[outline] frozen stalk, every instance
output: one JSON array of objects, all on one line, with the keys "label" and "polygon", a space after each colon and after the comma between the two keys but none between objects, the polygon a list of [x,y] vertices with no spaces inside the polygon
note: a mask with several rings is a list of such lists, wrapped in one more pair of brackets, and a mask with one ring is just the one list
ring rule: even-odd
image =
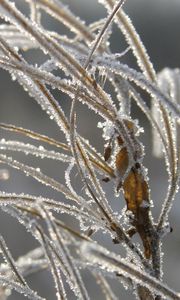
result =
[{"label": "frozen stalk", "polygon": [[82,253],[86,259],[91,261],[95,264],[97,264],[108,272],[113,272],[121,274],[126,277],[129,278],[129,277],[138,284],[145,286],[154,294],[159,293],[157,294],[161,295],[166,298],[167,297],[173,300],[179,300],[180,298],[179,294],[175,292],[164,284],[154,278],[143,272],[139,269],[128,263],[123,259],[114,254],[115,253],[110,252],[104,248],[97,245],[93,243],[83,242],[81,249]]}]

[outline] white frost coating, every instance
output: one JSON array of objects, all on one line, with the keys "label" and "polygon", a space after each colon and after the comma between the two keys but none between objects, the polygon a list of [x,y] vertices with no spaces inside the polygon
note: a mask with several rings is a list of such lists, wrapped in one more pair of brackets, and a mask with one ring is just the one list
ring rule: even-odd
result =
[{"label": "white frost coating", "polygon": [[80,273],[74,262],[74,260],[70,253],[69,249],[68,248],[64,242],[63,236],[59,230],[58,229],[56,224],[55,224],[53,215],[45,210],[41,208],[40,207],[40,212],[42,209],[42,214],[44,218],[46,223],[53,243],[54,243],[54,247],[62,258],[63,264],[69,276],[67,276],[67,281],[69,284],[72,290],[78,298],[78,299],[87,300],[89,299],[86,289],[82,281]]},{"label": "white frost coating", "polygon": [[140,205],[141,208],[149,208],[150,206],[149,202],[144,200],[143,200],[141,204]]},{"label": "white frost coating", "polygon": [[96,57],[94,60],[94,64],[104,68],[105,65],[110,71],[116,73],[114,74],[119,74],[124,78],[134,82],[138,86],[139,86],[144,90],[145,90],[154,98],[163,105],[167,107],[172,114],[178,119],[180,119],[180,105],[178,105],[170,100],[167,96],[162,93],[155,84],[147,80],[142,73],[138,72],[133,69],[129,68],[128,66],[121,63],[113,60],[112,60],[110,56],[109,59],[104,59],[100,57]]},{"label": "white frost coating", "polygon": [[41,87],[30,78],[29,78],[23,74],[22,73],[19,77],[18,75],[18,80],[29,93],[40,105],[43,110],[46,110],[46,112],[50,117],[50,119],[53,119],[66,135],[67,133],[67,128],[64,121],[65,120],[64,113],[58,103],[54,98],[50,92],[48,92],[44,85],[43,90],[41,90]]},{"label": "white frost coating", "polygon": [[2,254],[4,258],[5,262],[7,262],[9,266],[11,271],[16,278],[18,282],[27,287],[28,288],[29,288],[25,280],[19,271],[13,258],[4,240],[2,236],[0,234],[0,246]]},{"label": "white frost coating", "polygon": [[167,222],[163,225],[165,226],[159,231],[159,234],[160,238],[163,238],[172,231],[172,227],[171,229],[169,222]]},{"label": "white frost coating", "polygon": [[[131,20],[127,14],[125,13],[123,9],[122,8],[118,15],[115,19],[115,21],[120,30],[123,34],[128,44],[131,48],[135,58],[136,58],[137,63],[142,71],[146,77],[146,78],[154,81],[156,78],[156,73],[150,60],[149,56],[145,47]],[[103,4],[107,9],[109,11],[111,11],[113,6],[116,2],[115,0],[99,0],[99,2]]]},{"label": "white frost coating", "polygon": [[[149,235],[152,251],[152,259],[146,260],[139,246],[127,233],[133,216],[132,211],[121,219],[118,206],[116,212],[111,211],[114,192],[104,194],[105,186],[101,189],[102,174],[114,180],[117,174],[117,162],[114,155],[120,150],[119,146],[123,144],[127,148],[129,156],[128,165],[125,175],[137,168],[139,174],[148,182],[145,170],[141,164],[145,153],[137,136],[141,130],[136,131],[136,125],[131,117],[131,99],[135,90],[137,102],[150,120],[150,125],[155,127],[160,136],[167,155],[176,145],[176,126],[179,101],[172,101],[179,96],[179,72],[169,72],[164,76],[165,80],[161,87],[156,86],[156,75],[145,50],[128,17],[122,12],[119,26],[125,19],[126,27],[124,33],[145,76],[123,65],[118,61],[122,54],[111,54],[109,35],[112,28],[107,28],[107,34],[89,63],[88,73],[83,72],[83,65],[88,55],[89,46],[94,44],[95,37],[94,30],[100,30],[99,26],[104,26],[101,19],[99,23],[86,26],[61,4],[61,0],[25,0],[31,9],[30,19],[17,10],[10,0],[1,0],[0,7],[4,6],[5,20],[13,25],[0,25],[0,66],[9,72],[13,80],[18,80],[25,90],[39,103],[41,107],[66,135],[68,146],[50,138],[39,135],[39,140],[59,147],[58,151],[62,149],[70,151],[70,135],[72,131],[69,120],[63,113],[61,109],[61,95],[55,99],[56,92],[63,91],[73,100],[79,88],[78,100],[96,112],[104,121],[100,126],[103,130],[103,137],[107,144],[112,142],[112,153],[111,160],[105,162],[102,156],[77,134],[77,150],[83,154],[79,161],[86,180],[90,187],[83,198],[84,191],[80,191],[72,176],[71,169],[74,163],[68,155],[64,156],[56,152],[47,150],[42,146],[35,146],[14,141],[0,141],[0,149],[6,151],[19,151],[39,157],[55,159],[65,161],[70,165],[65,173],[66,186],[43,174],[39,168],[32,168],[0,153],[0,161],[22,171],[48,187],[54,188],[75,202],[69,201],[70,205],[49,199],[22,194],[16,194],[0,193],[0,208],[18,219],[20,223],[24,225],[41,244],[40,267],[36,264],[30,255],[29,264],[36,271],[49,266],[53,275],[58,299],[67,300],[63,285],[66,279],[78,299],[87,299],[79,294],[82,284],[75,283],[76,271],[80,272],[81,268],[86,268],[103,276],[109,276],[114,279],[121,280],[117,273],[128,278],[128,288],[134,287],[137,293],[138,286],[146,287],[155,299],[156,290],[167,298],[176,299],[177,294],[173,293],[159,282],[154,282],[140,270],[147,270],[148,274],[155,274],[156,268],[161,269],[162,252],[155,240],[162,237],[167,229],[158,228],[151,218],[152,224],[152,236]],[[115,254],[97,246],[89,246],[83,261],[83,255],[79,250],[82,240],[91,240],[84,234],[80,234],[58,218],[54,219],[51,212],[59,217],[65,213],[80,223],[80,229],[101,230],[103,235],[108,234],[115,244],[118,236],[120,247],[127,251],[125,260]],[[172,131],[173,139],[171,150],[168,144],[168,140],[158,119],[153,117],[149,108],[137,94],[134,83],[149,92],[151,99],[153,95],[157,105],[161,104],[169,113],[169,127]],[[36,13],[41,14],[43,8],[45,12],[66,25],[76,33],[76,37],[61,36],[59,32],[54,32],[46,30],[40,20],[35,17]],[[31,65],[23,58],[24,53],[19,51],[24,47],[37,47],[47,54],[45,63]],[[168,195],[163,208],[165,212],[160,225],[165,226],[171,203],[177,190],[175,180]],[[112,98],[96,81],[98,72],[108,76],[103,76],[112,87]],[[101,0],[111,16],[112,5],[122,3],[121,0]],[[38,133],[29,133],[14,127],[10,126],[13,133],[22,133],[28,137],[34,138],[38,137]],[[41,226],[45,220],[49,231],[49,237]],[[10,268],[0,265],[0,274],[2,270],[10,273]],[[144,209],[150,205],[144,200],[141,205]],[[121,101],[117,109],[113,91],[117,99]],[[126,125],[126,120],[132,122],[133,129]],[[62,79],[55,75],[60,72],[62,77],[71,79]],[[109,294],[104,293],[104,297],[114,299]],[[118,145],[117,136],[123,139]],[[171,173],[171,162],[167,167]],[[101,178],[96,175],[100,169]],[[61,202],[61,194],[57,199]],[[154,267],[156,259],[160,259]],[[32,17],[32,9],[35,13]],[[26,276],[26,272],[21,275]]]},{"label": "white frost coating", "polygon": [[[51,242],[44,232],[40,225],[37,223],[35,219],[31,219],[17,209],[13,207],[7,207],[3,209],[11,215],[16,218],[17,218],[20,223],[25,226],[28,231],[35,237],[41,245],[44,252],[46,256],[46,260],[49,265],[50,269],[51,270],[57,291],[57,298],[58,300],[62,299],[66,300],[66,296],[61,279],[60,274],[59,268],[59,264],[56,264],[55,261],[53,248],[51,246]],[[61,296],[63,295],[64,297]]]},{"label": "white frost coating", "polygon": [[13,141],[8,141],[0,140],[0,149],[3,150],[8,150],[18,152],[22,152],[27,155],[30,154],[43,159],[43,158],[47,158],[55,160],[57,160],[65,162],[70,162],[72,161],[72,157],[69,156],[64,154],[53,151],[46,150],[43,146],[36,147],[36,146],[29,144],[24,144],[23,142]]},{"label": "white frost coating", "polygon": [[79,195],[76,192],[72,186],[70,175],[73,168],[75,164],[74,158],[72,158],[70,163],[68,167],[65,172],[65,178],[66,184],[69,190],[71,191],[72,195],[78,199],[79,199],[79,203],[81,203],[81,212],[84,208],[87,209],[89,208],[89,202],[85,200]]},{"label": "white frost coating", "polygon": [[59,21],[60,21],[70,29],[68,30],[70,30],[80,36],[83,34],[88,36],[90,35],[89,32],[84,24],[84,21],[80,20],[80,18],[75,16],[69,9],[67,5],[66,7],[60,0],[53,0],[55,9],[53,10],[52,10],[50,5],[49,7],[45,5],[46,2],[44,0],[44,5],[43,6],[43,1],[38,1],[40,6],[49,14],[53,17]]},{"label": "white frost coating", "polygon": [[[168,95],[170,97],[171,101],[177,104],[178,106],[180,103],[180,70],[178,69],[174,69],[164,68],[159,74],[158,72],[157,80],[159,88],[161,89],[163,93]],[[154,100],[152,103],[152,114],[157,122],[159,123],[165,136],[165,132],[163,130],[164,126],[163,125],[162,115],[158,104],[154,103]],[[154,154],[158,157],[162,157],[163,155],[163,151],[162,147],[158,141],[158,137],[155,129],[153,129],[153,150]],[[176,126],[174,118],[169,114],[168,113],[169,120],[169,124],[170,124],[174,147],[175,150],[176,148],[176,140],[179,134],[178,129],[178,127]]]},{"label": "white frost coating", "polygon": [[[54,75],[42,68],[42,69],[28,64],[23,62],[15,61],[11,61],[9,58],[3,57],[0,62],[1,62],[1,67],[8,70],[9,71],[15,76],[16,73],[24,74],[28,77],[26,78],[25,78],[28,84],[28,79],[32,86],[32,79],[36,80],[40,80],[52,86],[52,88],[57,88],[63,91],[67,91],[67,87],[69,87],[69,89],[72,82],[71,80],[62,79],[59,77]],[[28,91],[28,87],[26,87],[26,91]],[[37,86],[36,89],[37,91]]]},{"label": "white frost coating", "polygon": [[36,221],[35,219],[31,219],[17,209],[15,208],[11,208],[7,207],[6,210],[9,213],[14,217],[18,219],[19,222],[27,228],[27,229],[40,243],[46,256],[47,264],[48,262],[55,283],[55,287],[57,290],[57,299],[59,300],[64,299],[66,300],[66,294],[64,290],[63,284],[61,280],[61,277],[60,272],[58,266],[59,265],[55,263],[54,257],[54,253],[52,252],[52,248],[50,247],[51,243],[41,227]]},{"label": "white frost coating", "polygon": [[74,158],[73,160],[72,158],[68,167],[65,172],[65,176],[66,184],[69,189],[70,191],[71,189],[71,192],[76,194],[77,195],[75,191],[72,186],[70,176],[72,170],[75,164]]},{"label": "white frost coating", "polygon": [[[58,85],[59,89],[61,85],[59,79],[47,72],[39,69],[35,65],[35,67],[28,65],[19,55],[17,60],[10,60],[5,57],[3,59],[3,63],[2,67],[8,70],[12,76],[13,80],[17,79],[22,86],[23,86],[24,90],[29,92],[30,96],[34,98],[41,106],[42,110],[46,110],[47,114],[49,114],[51,119],[54,119],[58,126],[62,129],[65,134],[67,134],[67,127],[68,127],[66,119],[62,110],[60,106],[49,91],[42,82],[37,81],[36,75],[40,72],[41,74],[39,79],[43,79],[43,83],[45,81],[50,84],[51,80],[47,80],[48,77],[55,78],[56,84],[56,88]],[[17,55],[12,48],[11,50],[15,55]],[[9,65],[9,61],[11,61],[10,67]],[[68,86],[68,82],[66,86]]]},{"label": "white frost coating", "polygon": [[40,66],[40,70],[46,71],[48,72],[52,72],[52,71],[57,69],[58,67],[57,63],[53,60],[55,59],[50,59],[48,60]]},{"label": "white frost coating", "polygon": [[103,122],[99,122],[98,125],[99,128],[103,128],[103,138],[106,140],[110,140],[108,139],[112,138],[115,133],[115,131],[113,123],[107,120],[108,121]]},{"label": "white frost coating", "polygon": [[[153,128],[152,133],[153,148],[153,152],[154,156],[158,157],[162,157],[163,155],[163,151],[161,142],[159,140],[159,136],[156,130],[156,128]],[[151,112],[152,110],[152,115],[154,119],[158,124],[162,129],[163,127],[162,120],[162,116],[161,112],[159,108],[159,105],[153,101],[152,100],[152,105]]]},{"label": "white frost coating", "polygon": [[49,186],[54,189],[58,191],[63,193],[66,197],[77,202],[78,202],[78,199],[74,197],[70,191],[62,184],[53,179],[52,178],[45,175],[39,171],[32,167],[30,167],[19,162],[15,160],[14,160],[10,157],[8,157],[5,155],[0,154],[0,160],[9,165],[24,172],[28,177],[29,175],[36,179],[38,181],[47,186]]},{"label": "white frost coating", "polygon": [[85,259],[90,261],[101,266],[102,268],[107,270],[107,272],[113,272],[121,274],[125,277],[131,278],[136,283],[146,287],[154,294],[162,295],[163,297],[172,299],[173,300],[179,300],[180,296],[172,290],[167,286],[153,277],[137,268],[134,264],[128,263],[123,259],[119,256],[94,243],[84,242],[81,247],[81,251]]},{"label": "white frost coating", "polygon": [[82,211],[81,207],[79,208],[73,205],[69,205],[65,203],[56,201],[55,200],[41,197],[36,197],[32,195],[24,194],[20,194],[1,192],[0,195],[0,205],[1,207],[9,205],[15,205],[13,204],[20,205],[20,206],[24,205],[28,207],[34,207],[35,203],[37,202],[37,203],[41,202],[46,209],[48,209],[64,214],[68,214],[77,218],[77,219],[81,216],[82,220],[90,222],[97,224],[99,223],[99,219],[96,218],[94,214],[91,213],[91,218],[89,218],[89,212]]},{"label": "white frost coating", "polygon": [[53,39],[36,23],[32,22],[25,17],[15,6],[5,0],[5,4],[0,4],[1,5],[3,5],[3,10],[5,10],[5,14],[0,14],[4,19],[6,14],[7,21],[8,21],[18,27],[20,31],[24,32],[24,34],[29,36],[30,38],[34,39],[38,42],[39,46],[44,52],[46,54],[48,54],[55,59],[67,75],[75,74],[75,77],[79,77],[79,71],[83,73],[83,70],[76,60],[75,60]]},{"label": "white frost coating", "polygon": [[[64,80],[47,72],[31,66],[22,64],[18,62],[9,64],[9,60],[3,58],[3,62],[0,61],[0,65],[3,69],[7,70],[12,74],[14,79],[17,78],[16,73],[21,73],[27,74],[23,76],[30,78],[33,78],[33,80],[41,80],[45,83],[52,86],[52,88],[57,88],[63,92],[67,93],[71,98],[73,98],[76,90],[74,84],[76,83],[69,80]],[[44,95],[37,85],[35,90],[31,89],[31,84],[30,86],[23,82],[21,83],[25,91],[28,91],[31,96],[41,105],[42,110],[47,110],[47,113],[51,115],[49,116],[54,119],[62,130],[67,136],[67,121],[61,110],[59,109],[57,101],[54,101],[52,94],[48,93],[51,100],[56,108],[56,110],[49,105],[49,100],[47,104],[46,94],[44,98]],[[88,105],[88,107],[92,109],[97,113],[107,118],[107,110],[104,111],[101,100],[100,103],[97,103],[98,97],[95,102],[94,98],[94,94],[90,93],[90,91],[84,90],[85,94],[80,95],[79,100]],[[114,106],[111,105],[108,110],[108,114],[114,111]],[[45,101],[43,104],[42,100],[43,96]],[[19,80],[22,81],[22,78]],[[91,98],[88,97],[93,97]],[[68,140],[68,135],[67,138]]]},{"label": "white frost coating", "polygon": [[6,39],[6,40],[11,47],[16,47],[17,49],[21,49],[25,51],[29,49],[36,48],[38,47],[38,45],[34,40],[30,39],[17,29],[15,26],[11,25],[1,24],[0,27],[0,36]]},{"label": "white frost coating", "polygon": [[31,300],[45,300],[45,298],[43,298],[37,295],[37,293],[27,287],[22,285],[17,282],[16,282],[11,279],[7,278],[4,276],[0,276],[0,285],[6,287],[7,285],[9,289],[13,289],[17,291],[19,293],[23,295]]}]

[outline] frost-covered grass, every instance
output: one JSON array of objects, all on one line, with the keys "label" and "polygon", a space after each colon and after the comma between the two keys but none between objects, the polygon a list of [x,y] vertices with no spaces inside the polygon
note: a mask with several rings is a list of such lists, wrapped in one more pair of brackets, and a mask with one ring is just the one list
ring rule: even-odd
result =
[{"label": "frost-covered grass", "polygon": [[[24,136],[29,139],[29,143],[12,140],[0,139],[0,161],[35,179],[49,189],[55,189],[59,194],[59,201],[39,195],[9,193],[0,191],[0,206],[4,213],[16,218],[39,243],[39,247],[15,260],[2,236],[0,236],[0,246],[5,262],[0,265],[0,299],[7,299],[13,289],[31,299],[44,299],[30,288],[26,280],[27,276],[46,269],[50,272],[54,281],[56,299],[68,299],[70,294],[66,290],[71,289],[74,299],[93,299],[82,274],[85,270],[95,278],[94,282],[101,288],[102,299],[121,299],[121,295],[114,295],[113,282],[122,283],[133,293],[135,298],[143,300],[180,299],[180,295],[167,286],[163,281],[163,272],[162,245],[164,236],[172,230],[169,224],[169,214],[178,188],[180,172],[180,148],[179,137],[180,115],[180,69],[171,70],[167,68],[156,74],[146,50],[128,15],[123,11],[122,7],[125,1],[105,0],[98,1],[107,9],[107,18],[91,24],[88,26],[71,12],[69,8],[63,5],[60,0],[26,0],[29,7],[29,15],[24,15],[16,6],[18,0],[14,3],[8,0],[0,0],[0,16],[3,21],[0,26],[0,67],[8,72],[41,107],[64,135],[64,142],[56,140],[44,134],[10,124],[0,123],[0,127],[6,138],[6,132],[10,131],[15,135]],[[163,157],[169,178],[167,191],[158,220],[154,218],[151,211],[154,202],[151,198],[148,180],[148,171],[142,163],[146,154],[139,136],[143,130],[132,116],[132,104],[134,100],[149,121],[153,134],[153,151],[156,156]],[[95,128],[101,128],[104,153],[100,153],[91,145],[86,136],[80,135],[78,124],[79,115],[77,106],[79,102],[95,113],[98,120]],[[39,167],[34,167],[13,158],[15,152],[25,153],[40,159],[57,160],[57,167],[66,164],[63,181],[56,180],[47,174],[43,173]],[[123,34],[127,43],[127,49],[122,53],[111,53],[110,39],[113,21]],[[41,22],[41,12],[48,14],[58,22],[65,25],[70,34],[65,36],[44,28]],[[40,49],[47,60],[41,65],[28,63],[24,55],[26,50]],[[136,70],[122,63],[121,58],[131,51],[138,62]],[[114,211],[110,194],[124,198],[124,208]],[[70,114],[65,114],[59,100],[65,93],[71,101]],[[80,223],[79,229],[71,227],[64,222],[64,215],[69,215]],[[110,250],[101,244],[97,232],[109,239]],[[7,169],[1,169],[0,180],[8,180]],[[139,90],[146,91],[149,103],[144,100]],[[113,97],[107,89],[107,84],[111,89]],[[139,240],[131,239],[135,233]],[[103,190],[109,185],[110,192]]]}]

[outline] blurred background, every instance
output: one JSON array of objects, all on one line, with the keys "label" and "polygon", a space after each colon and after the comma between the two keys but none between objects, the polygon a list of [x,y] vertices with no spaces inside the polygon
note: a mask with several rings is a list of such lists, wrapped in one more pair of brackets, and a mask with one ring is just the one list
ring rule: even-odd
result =
[{"label": "blurred background", "polygon": [[[145,46],[157,72],[161,70],[165,67],[176,68],[180,67],[180,0],[139,0],[133,1],[127,0],[124,8],[126,12],[131,18]],[[0,70],[0,122],[8,123],[27,128],[60,140],[64,142],[64,137],[58,130],[54,122],[50,120],[33,99],[30,98],[17,83],[12,81],[10,76],[7,72]],[[167,187],[167,175],[163,160],[154,158],[152,154],[151,131],[149,125],[144,116],[135,105],[133,107],[133,118],[139,119],[140,125],[145,129],[141,139],[145,146],[146,155],[144,160],[144,164],[148,169],[151,188],[151,197],[154,202],[153,215],[156,219],[159,213],[163,198],[165,196]],[[163,250],[164,254],[163,258],[164,262],[164,280],[171,287],[179,291],[180,259],[180,195],[178,194],[172,210],[170,214],[170,222],[173,232],[164,238]],[[1,233],[5,239],[15,259],[39,245],[37,243],[25,229],[14,219],[4,213],[0,213],[0,223]],[[49,188],[49,189],[38,183],[33,179],[22,174],[8,167],[10,174],[10,179],[5,182],[0,182],[2,191],[21,193],[22,192],[37,195],[41,195],[55,199],[59,199],[59,194]],[[103,140],[101,144],[100,141],[102,133],[100,129],[97,130],[96,125],[98,120],[94,113],[89,111],[86,107],[79,106],[78,125],[80,133],[85,137],[89,138],[91,142],[99,151],[103,152]],[[72,11],[88,24],[101,18],[106,17],[106,10],[99,4],[97,0],[64,0],[63,3],[68,5]],[[12,153],[12,156],[23,162],[36,167],[40,167],[43,172],[63,183],[64,166],[53,161],[44,160],[40,160],[20,154]],[[41,296],[50,300],[54,300],[55,296],[53,284],[51,277],[47,272],[42,272],[38,274],[30,276],[29,280],[32,287],[39,292]],[[114,25],[111,40],[111,48],[112,52],[120,52],[124,50],[126,45],[123,37]],[[43,25],[51,30],[65,33],[65,27],[60,25],[47,15],[43,15]],[[113,283],[115,292],[119,299],[129,300],[134,299],[131,291],[125,291],[121,284]],[[104,186],[112,202],[113,209],[118,210],[124,206],[123,199],[114,198],[112,191],[112,186],[111,183]],[[91,291],[92,299],[97,300],[101,299],[100,291],[93,289],[93,279],[86,272],[84,275],[88,282],[88,287]],[[33,62],[42,63],[44,59],[41,52],[33,50],[25,54],[27,59]],[[69,114],[70,101],[63,95],[58,100],[67,114]],[[14,134],[5,132],[0,130],[1,138],[12,139],[27,140]],[[134,60],[130,54],[122,58],[122,62],[128,64],[133,67],[137,68]],[[113,250],[115,246],[108,244],[110,238],[99,236],[100,242]],[[24,299],[24,297],[14,292],[9,300],[19,300]],[[27,7],[22,0],[15,1],[19,8],[25,11]],[[71,224],[72,219],[65,220]],[[70,294],[69,299],[74,299]],[[118,254],[118,246],[115,250]]]}]

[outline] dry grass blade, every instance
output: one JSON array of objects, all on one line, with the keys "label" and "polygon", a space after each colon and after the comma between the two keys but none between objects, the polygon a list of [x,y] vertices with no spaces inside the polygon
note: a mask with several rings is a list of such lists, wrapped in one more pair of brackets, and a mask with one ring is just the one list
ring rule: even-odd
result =
[{"label": "dry grass blade", "polygon": [[108,272],[121,272],[126,276],[130,277],[133,280],[137,281],[138,284],[142,284],[147,287],[147,288],[152,290],[152,292],[156,292],[161,295],[165,297],[168,297],[173,300],[179,300],[180,298],[180,294],[176,293],[171,289],[164,284],[154,278],[143,272],[139,270],[134,268],[134,266],[127,263],[122,259],[117,258],[114,254],[110,253],[101,247],[88,243],[84,243],[82,247],[82,252],[87,258],[87,252],[89,255],[89,259],[95,260],[94,261],[94,263],[98,263],[103,266],[106,267]]}]

